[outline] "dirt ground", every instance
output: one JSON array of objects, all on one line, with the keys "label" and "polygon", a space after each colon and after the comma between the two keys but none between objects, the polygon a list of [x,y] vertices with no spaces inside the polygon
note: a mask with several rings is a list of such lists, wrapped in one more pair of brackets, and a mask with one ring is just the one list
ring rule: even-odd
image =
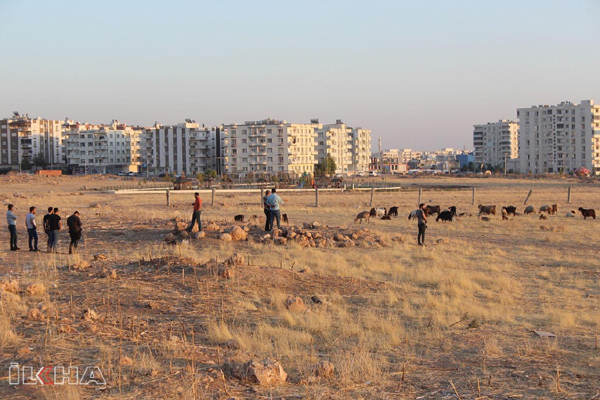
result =
[{"label": "dirt ground", "polygon": [[[600,399],[600,317],[599,220],[567,217],[567,212],[581,207],[600,209],[600,181],[561,178],[551,179],[415,177],[395,177],[402,190],[374,192],[373,207],[399,207],[399,217],[354,224],[355,215],[370,208],[370,191],[321,192],[317,209],[314,192],[282,193],[290,226],[312,233],[350,235],[366,227],[373,239],[356,239],[352,247],[327,246],[310,248],[292,240],[281,246],[263,238],[262,225],[234,222],[234,215],[262,215],[259,193],[216,193],[215,204],[203,194],[203,227],[211,220],[221,227],[248,226],[249,240],[227,243],[219,240],[220,231],[205,231],[207,236],[171,246],[162,240],[173,231],[175,217],[190,219],[193,195],[171,191],[171,206],[166,206],[165,194],[106,194],[102,189],[117,182],[104,177],[59,177],[1,176],[0,202],[17,207],[20,252],[8,252],[8,232],[5,226],[0,233],[0,373],[0,397],[19,399],[174,399],[351,399],[513,399]],[[61,231],[58,254],[46,253],[46,236],[40,231],[40,253],[28,252],[24,219],[30,205],[38,207],[38,226],[48,206],[60,207],[63,219],[78,209],[85,227],[78,255],[68,255],[68,234]],[[99,366],[107,385],[9,385],[9,367],[11,363],[30,366]],[[287,374],[286,383],[261,386],[234,376],[231,365],[269,358],[279,361]],[[473,214],[445,223],[429,218],[426,247],[416,246],[416,222],[406,218],[417,205],[420,186],[422,202]],[[513,204],[521,215],[526,204],[536,206],[535,214],[500,217],[499,208]],[[316,378],[312,370],[319,361],[330,361],[336,369],[330,377]],[[477,217],[477,204],[496,205],[499,213],[486,222]],[[540,220],[539,206],[557,203],[558,213]],[[301,297],[304,307],[287,307],[289,297]],[[225,264],[235,252],[244,259],[242,263]],[[304,223],[319,222],[319,229],[303,228]],[[551,332],[555,337],[540,337],[534,331]]]}]

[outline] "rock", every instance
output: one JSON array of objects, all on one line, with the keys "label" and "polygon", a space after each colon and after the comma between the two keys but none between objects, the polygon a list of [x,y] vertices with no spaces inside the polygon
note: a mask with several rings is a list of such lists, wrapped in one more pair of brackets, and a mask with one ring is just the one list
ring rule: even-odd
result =
[{"label": "rock", "polygon": [[449,244],[449,240],[446,238],[440,238],[436,240],[436,243],[439,244]]},{"label": "rock", "polygon": [[75,270],[83,270],[91,267],[91,265],[88,261],[84,260],[79,260],[78,262],[73,265],[72,264],[72,269]]},{"label": "rock", "polygon": [[327,379],[333,377],[334,370],[334,366],[331,362],[327,361],[320,361],[320,362],[316,364],[313,368],[312,373],[315,378],[323,379]]},{"label": "rock", "polygon": [[160,309],[160,303],[159,303],[155,301],[148,301],[147,306],[148,308],[153,309]]},{"label": "rock", "polygon": [[239,349],[240,347],[239,343],[234,339],[231,339],[223,343],[223,347],[230,349]]},{"label": "rock", "polygon": [[397,242],[404,242],[404,238],[401,236],[395,236],[390,240]]},{"label": "rock", "polygon": [[231,257],[226,260],[225,263],[227,265],[233,265],[231,266],[239,265],[243,265],[245,261],[244,256],[238,253],[234,253]]},{"label": "rock", "polygon": [[190,235],[186,230],[184,230],[179,232],[181,238],[184,239],[189,239]]},{"label": "rock", "polygon": [[283,236],[283,231],[279,229],[275,228],[272,233],[274,239],[275,238]]},{"label": "rock", "polygon": [[313,229],[320,229],[322,226],[322,224],[316,221],[313,221],[311,224]]},{"label": "rock", "polygon": [[269,358],[262,361],[257,361],[253,360],[243,364],[237,364],[232,369],[232,375],[239,379],[262,386],[271,386],[283,384],[287,381],[287,374],[284,370],[279,362]]},{"label": "rock", "polygon": [[97,320],[98,318],[98,316],[96,312],[95,311],[88,308],[83,312],[82,319],[89,321]]},{"label": "rock", "polygon": [[188,226],[188,223],[181,218],[179,217],[177,217],[173,219],[174,227],[174,232],[176,233],[181,232],[186,230]]},{"label": "rock", "polygon": [[205,237],[206,235],[204,231],[201,231],[197,232],[193,232],[191,236],[194,239],[201,239]]},{"label": "rock", "polygon": [[235,275],[234,270],[223,265],[219,267],[218,274],[221,278],[228,279],[232,279],[234,276]]},{"label": "rock", "polygon": [[11,280],[4,280],[0,282],[0,290],[3,291],[18,294],[19,290],[19,284],[17,280],[13,279]]},{"label": "rock", "polygon": [[266,240],[267,239],[271,239],[271,235],[269,234],[265,234],[262,238]]},{"label": "rock", "polygon": [[35,308],[31,308],[30,310],[29,308],[27,315],[28,319],[33,320],[42,320],[44,319],[44,315],[39,309]]},{"label": "rock", "polygon": [[309,246],[309,239],[304,236],[299,236],[296,238],[296,242],[302,247],[306,247]]},{"label": "rock", "polygon": [[46,293],[46,289],[43,283],[33,283],[29,285],[28,285],[25,292],[29,296],[42,296]]},{"label": "rock", "polygon": [[285,245],[287,243],[287,239],[284,237],[275,237],[274,240],[274,244],[277,245]]},{"label": "rock", "polygon": [[341,241],[340,240],[337,244],[337,247],[344,248],[348,247],[352,247],[356,245],[354,241],[349,239]]},{"label": "rock", "polygon": [[247,239],[247,232],[242,229],[241,227],[237,226],[232,230],[230,234],[233,241],[242,241]]},{"label": "rock", "polygon": [[312,225],[310,223],[304,222],[303,223],[303,228],[306,229],[312,229]]},{"label": "rock", "polygon": [[224,233],[220,235],[219,239],[222,241],[227,242],[231,242],[232,240],[232,236],[228,233]]},{"label": "rock", "polygon": [[333,240],[338,241],[343,241],[344,239],[344,235],[340,234],[341,233],[336,233],[333,238]]},{"label": "rock", "polygon": [[104,254],[98,254],[94,255],[94,260],[99,261],[106,260],[107,258],[108,257]]},{"label": "rock", "polygon": [[172,243],[176,241],[176,238],[174,234],[170,233],[169,233],[165,236],[164,241],[168,243]]},{"label": "rock", "polygon": [[293,296],[289,295],[286,300],[286,306],[290,311],[297,312],[301,312],[305,311],[307,307],[306,306],[303,301],[299,296]]},{"label": "rock", "polygon": [[101,208],[101,205],[98,203],[93,203],[89,205],[89,208]]},{"label": "rock", "polygon": [[205,230],[212,231],[216,231],[220,230],[220,227],[218,225],[211,221],[212,222],[209,222],[205,228]]},{"label": "rock", "polygon": [[78,331],[70,325],[61,325],[58,327],[58,331],[61,333],[73,333]]}]

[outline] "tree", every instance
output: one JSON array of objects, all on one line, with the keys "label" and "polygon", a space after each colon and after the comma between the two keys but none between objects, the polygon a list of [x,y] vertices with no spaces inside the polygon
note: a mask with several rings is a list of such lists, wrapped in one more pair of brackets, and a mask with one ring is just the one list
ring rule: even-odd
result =
[{"label": "tree", "polygon": [[216,179],[217,177],[217,172],[215,170],[209,169],[210,170],[206,170],[204,174],[207,178],[212,179]]},{"label": "tree", "polygon": [[45,169],[47,166],[48,165],[45,159],[43,152],[40,152],[34,157],[33,162],[36,167],[41,167],[41,169]]},{"label": "tree", "polygon": [[21,164],[21,169],[24,170],[30,170],[32,169],[32,165],[31,163],[27,157],[23,157]]},{"label": "tree", "polygon": [[331,155],[328,153],[326,158],[314,166],[315,176],[322,176],[335,174],[337,167],[335,161]]}]

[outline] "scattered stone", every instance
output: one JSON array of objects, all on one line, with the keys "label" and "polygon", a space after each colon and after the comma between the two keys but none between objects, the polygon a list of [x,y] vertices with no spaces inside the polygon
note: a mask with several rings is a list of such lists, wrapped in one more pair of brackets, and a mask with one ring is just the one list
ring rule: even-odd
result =
[{"label": "scattered stone", "polygon": [[469,323],[468,328],[471,329],[479,328],[481,325],[481,324],[480,320],[476,319],[474,319]]},{"label": "scattered stone", "polygon": [[70,325],[61,325],[58,327],[58,331],[61,333],[74,333],[78,331]]},{"label": "scattered stone", "polygon": [[176,240],[176,236],[174,234],[170,233],[169,233],[165,236],[164,240],[165,242],[170,244],[175,242]]},{"label": "scattered stone", "polygon": [[220,235],[219,239],[222,241],[227,242],[231,242],[232,240],[232,236],[228,233],[224,233]]},{"label": "scattered stone", "polygon": [[289,295],[286,300],[286,306],[290,311],[297,312],[301,312],[305,311],[307,307],[306,306],[303,300],[299,296],[295,296]]},{"label": "scattered stone", "polygon": [[223,343],[223,347],[230,349],[239,349],[240,347],[239,343],[234,339],[231,339]]},{"label": "scattered stone", "polygon": [[107,258],[108,257],[104,254],[101,253],[99,254],[94,255],[94,260],[99,261],[106,260]]},{"label": "scattered stone", "polygon": [[181,218],[179,217],[175,217],[173,220],[174,228],[174,232],[177,233],[181,232],[186,231],[187,227],[188,227],[188,223]]},{"label": "scattered stone", "polygon": [[436,243],[439,244],[448,244],[450,243],[448,239],[446,238],[440,238],[436,240]]},{"label": "scattered stone", "polygon": [[194,239],[201,239],[205,237],[206,235],[204,231],[201,231],[197,232],[193,232],[191,236]]},{"label": "scattered stone", "polygon": [[234,270],[225,266],[220,266],[218,270],[218,274],[221,278],[228,279],[232,279],[234,276],[235,275]]},{"label": "scattered stone", "polygon": [[13,279],[11,280],[4,280],[0,282],[0,290],[3,291],[18,294],[19,290],[19,284],[17,280]]},{"label": "scattered stone", "polygon": [[148,301],[147,306],[148,308],[153,309],[160,309],[160,303],[159,303],[155,301]]},{"label": "scattered stone", "polygon": [[224,264],[233,266],[238,265],[243,265],[245,261],[244,256],[238,253],[235,253],[224,262],[226,263]]},{"label": "scattered stone", "polygon": [[209,222],[205,228],[206,230],[211,231],[219,231],[220,229],[219,225],[218,225],[211,221],[212,222]]},{"label": "scattered stone", "polygon": [[287,239],[284,237],[275,237],[274,240],[274,244],[277,245],[285,245],[287,243]]},{"label": "scattered stone", "polygon": [[243,364],[234,365],[231,369],[232,375],[238,379],[262,386],[271,386],[283,384],[287,381],[287,374],[284,370],[279,362],[269,358],[262,361],[257,361],[253,360]]},{"label": "scattered stone", "polygon": [[236,226],[231,230],[230,234],[233,241],[242,241],[247,239],[247,232],[240,227]]},{"label": "scattered stone", "polygon": [[91,266],[90,262],[89,262],[85,260],[79,260],[78,262],[72,265],[72,269],[75,270],[82,270],[90,268]]},{"label": "scattered stone", "polygon": [[315,378],[322,379],[327,379],[333,377],[334,370],[334,366],[331,362],[327,361],[320,361],[320,362],[316,364],[313,368],[312,373]]},{"label": "scattered stone", "polygon": [[28,285],[25,292],[29,296],[42,296],[46,293],[46,289],[43,283],[33,283],[29,285]]},{"label": "scattered stone", "polygon": [[184,239],[189,239],[190,235],[186,230],[184,230],[179,232],[181,238]]},{"label": "scattered stone", "polygon": [[98,203],[93,203],[89,205],[89,208],[101,208],[101,205]]}]

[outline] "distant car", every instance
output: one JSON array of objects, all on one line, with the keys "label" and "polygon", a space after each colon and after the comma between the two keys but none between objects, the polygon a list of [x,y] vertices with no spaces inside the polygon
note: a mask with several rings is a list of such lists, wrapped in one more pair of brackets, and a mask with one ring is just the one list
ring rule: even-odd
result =
[{"label": "distant car", "polygon": [[356,172],[356,176],[358,176],[363,177],[367,175],[366,172],[362,171],[361,171],[357,173]]},{"label": "distant car", "polygon": [[369,171],[369,172],[368,176],[370,177],[374,177],[378,176],[378,175],[377,171]]},{"label": "distant car", "polygon": [[137,176],[137,173],[136,172],[130,172],[126,175],[129,176],[133,177]]},{"label": "distant car", "polygon": [[167,175],[163,173],[162,173],[158,175],[159,178],[163,178]]},{"label": "distant car", "polygon": [[122,171],[121,171],[116,175],[120,176],[124,176],[126,174]]}]

